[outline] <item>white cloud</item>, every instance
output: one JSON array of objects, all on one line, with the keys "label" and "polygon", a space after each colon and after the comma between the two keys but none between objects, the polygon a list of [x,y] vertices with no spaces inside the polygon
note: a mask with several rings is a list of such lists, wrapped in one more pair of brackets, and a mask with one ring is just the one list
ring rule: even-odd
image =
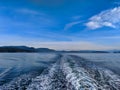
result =
[{"label": "white cloud", "polygon": [[104,27],[118,28],[120,23],[120,7],[117,7],[112,9],[106,10],[104,11],[99,14],[94,16],[89,19],[89,22],[86,23],[86,26],[90,29],[95,29],[100,28],[106,26]]},{"label": "white cloud", "polygon": [[95,29],[101,27],[101,25],[99,25],[99,23],[92,21],[91,21],[86,24],[88,28],[89,27],[91,29]]},{"label": "white cloud", "polygon": [[72,22],[65,25],[64,30],[67,30],[73,26],[78,24],[82,22],[80,21],[75,21],[77,22]]}]

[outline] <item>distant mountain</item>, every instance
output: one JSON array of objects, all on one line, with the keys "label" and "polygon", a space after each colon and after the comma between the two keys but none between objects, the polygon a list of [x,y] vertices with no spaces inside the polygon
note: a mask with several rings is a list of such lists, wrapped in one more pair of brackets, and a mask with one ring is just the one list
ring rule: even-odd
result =
[{"label": "distant mountain", "polygon": [[107,51],[93,50],[80,50],[76,51],[78,50],[74,51],[57,51],[52,49],[46,48],[38,48],[23,46],[1,46],[0,48],[0,52],[50,52],[63,53],[120,53],[120,50],[111,50]]},{"label": "distant mountain", "polygon": [[39,52],[55,52],[55,50],[46,48],[37,48],[36,51]]},{"label": "distant mountain", "polygon": [[120,51],[115,51],[112,53],[120,53]]},{"label": "distant mountain", "polygon": [[1,47],[0,48],[0,52],[53,52],[56,51],[51,49],[45,48],[36,48],[24,46],[3,46]]},{"label": "distant mountain", "polygon": [[109,50],[110,53],[120,53],[120,50]]}]

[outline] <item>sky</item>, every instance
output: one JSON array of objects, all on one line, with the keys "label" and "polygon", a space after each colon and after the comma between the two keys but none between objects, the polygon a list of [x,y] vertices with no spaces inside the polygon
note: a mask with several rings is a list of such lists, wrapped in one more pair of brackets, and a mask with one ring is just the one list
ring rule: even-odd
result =
[{"label": "sky", "polygon": [[35,47],[43,47],[60,50],[103,50],[120,49],[120,41],[119,43],[120,37],[120,1],[118,0],[0,0],[0,46],[19,46],[23,45]]}]

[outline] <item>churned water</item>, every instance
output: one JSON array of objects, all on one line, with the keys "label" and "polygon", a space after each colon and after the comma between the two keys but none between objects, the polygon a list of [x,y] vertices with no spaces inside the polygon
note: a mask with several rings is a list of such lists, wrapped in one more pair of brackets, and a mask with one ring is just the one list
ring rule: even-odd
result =
[{"label": "churned water", "polygon": [[6,53],[2,54],[1,52],[0,57],[0,90],[120,90],[120,54],[71,54],[65,54],[45,53]]}]

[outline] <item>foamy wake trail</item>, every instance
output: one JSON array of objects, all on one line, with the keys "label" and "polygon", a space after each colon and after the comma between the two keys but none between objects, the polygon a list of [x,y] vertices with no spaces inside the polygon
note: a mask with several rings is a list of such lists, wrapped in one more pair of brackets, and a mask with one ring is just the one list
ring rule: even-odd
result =
[{"label": "foamy wake trail", "polygon": [[39,76],[35,79],[33,81],[31,84],[30,86],[29,84],[28,90],[61,90],[120,90],[120,77],[116,75],[112,72],[106,69],[102,69],[102,68],[96,66],[90,62],[79,57],[69,56],[62,56],[59,61],[52,66],[51,68],[44,72],[45,73]]},{"label": "foamy wake trail", "polygon": [[75,88],[77,90],[120,90],[120,77],[111,71],[103,68],[101,68],[97,66],[91,62],[88,61],[82,58],[74,56],[70,56],[68,57],[65,59],[66,58],[62,58],[66,60],[62,60],[63,62],[63,71],[66,75],[67,81],[72,83],[72,84]]},{"label": "foamy wake trail", "polygon": [[26,90],[28,85],[29,85],[32,80],[32,78],[34,78],[37,73],[35,72],[36,73],[31,73],[22,75],[12,80],[12,81],[1,86],[0,85],[0,90]]},{"label": "foamy wake trail", "polygon": [[[95,63],[91,62],[80,57],[69,55],[63,55],[65,56],[60,56],[52,66],[48,67],[48,69],[44,70],[43,73],[38,76],[37,75],[34,79],[33,76],[31,74],[20,77],[16,80],[14,80],[8,84],[1,86],[0,89],[1,90],[120,90],[120,77],[111,71],[107,69],[101,68],[97,66],[96,65]],[[16,88],[17,86],[17,89]]]},{"label": "foamy wake trail", "polygon": [[69,87],[71,84],[73,86],[75,90],[98,90],[98,84],[94,79],[90,77],[88,73],[84,68],[78,66],[80,65],[77,65],[77,62],[72,59],[68,58],[69,57],[65,57],[62,59],[62,63],[63,71],[66,76],[67,82]]},{"label": "foamy wake trail", "polygon": [[52,67],[43,72],[43,74],[35,78],[31,84],[31,86],[30,84],[27,90],[67,90],[66,85],[66,80],[61,68],[60,60],[58,60]]}]

